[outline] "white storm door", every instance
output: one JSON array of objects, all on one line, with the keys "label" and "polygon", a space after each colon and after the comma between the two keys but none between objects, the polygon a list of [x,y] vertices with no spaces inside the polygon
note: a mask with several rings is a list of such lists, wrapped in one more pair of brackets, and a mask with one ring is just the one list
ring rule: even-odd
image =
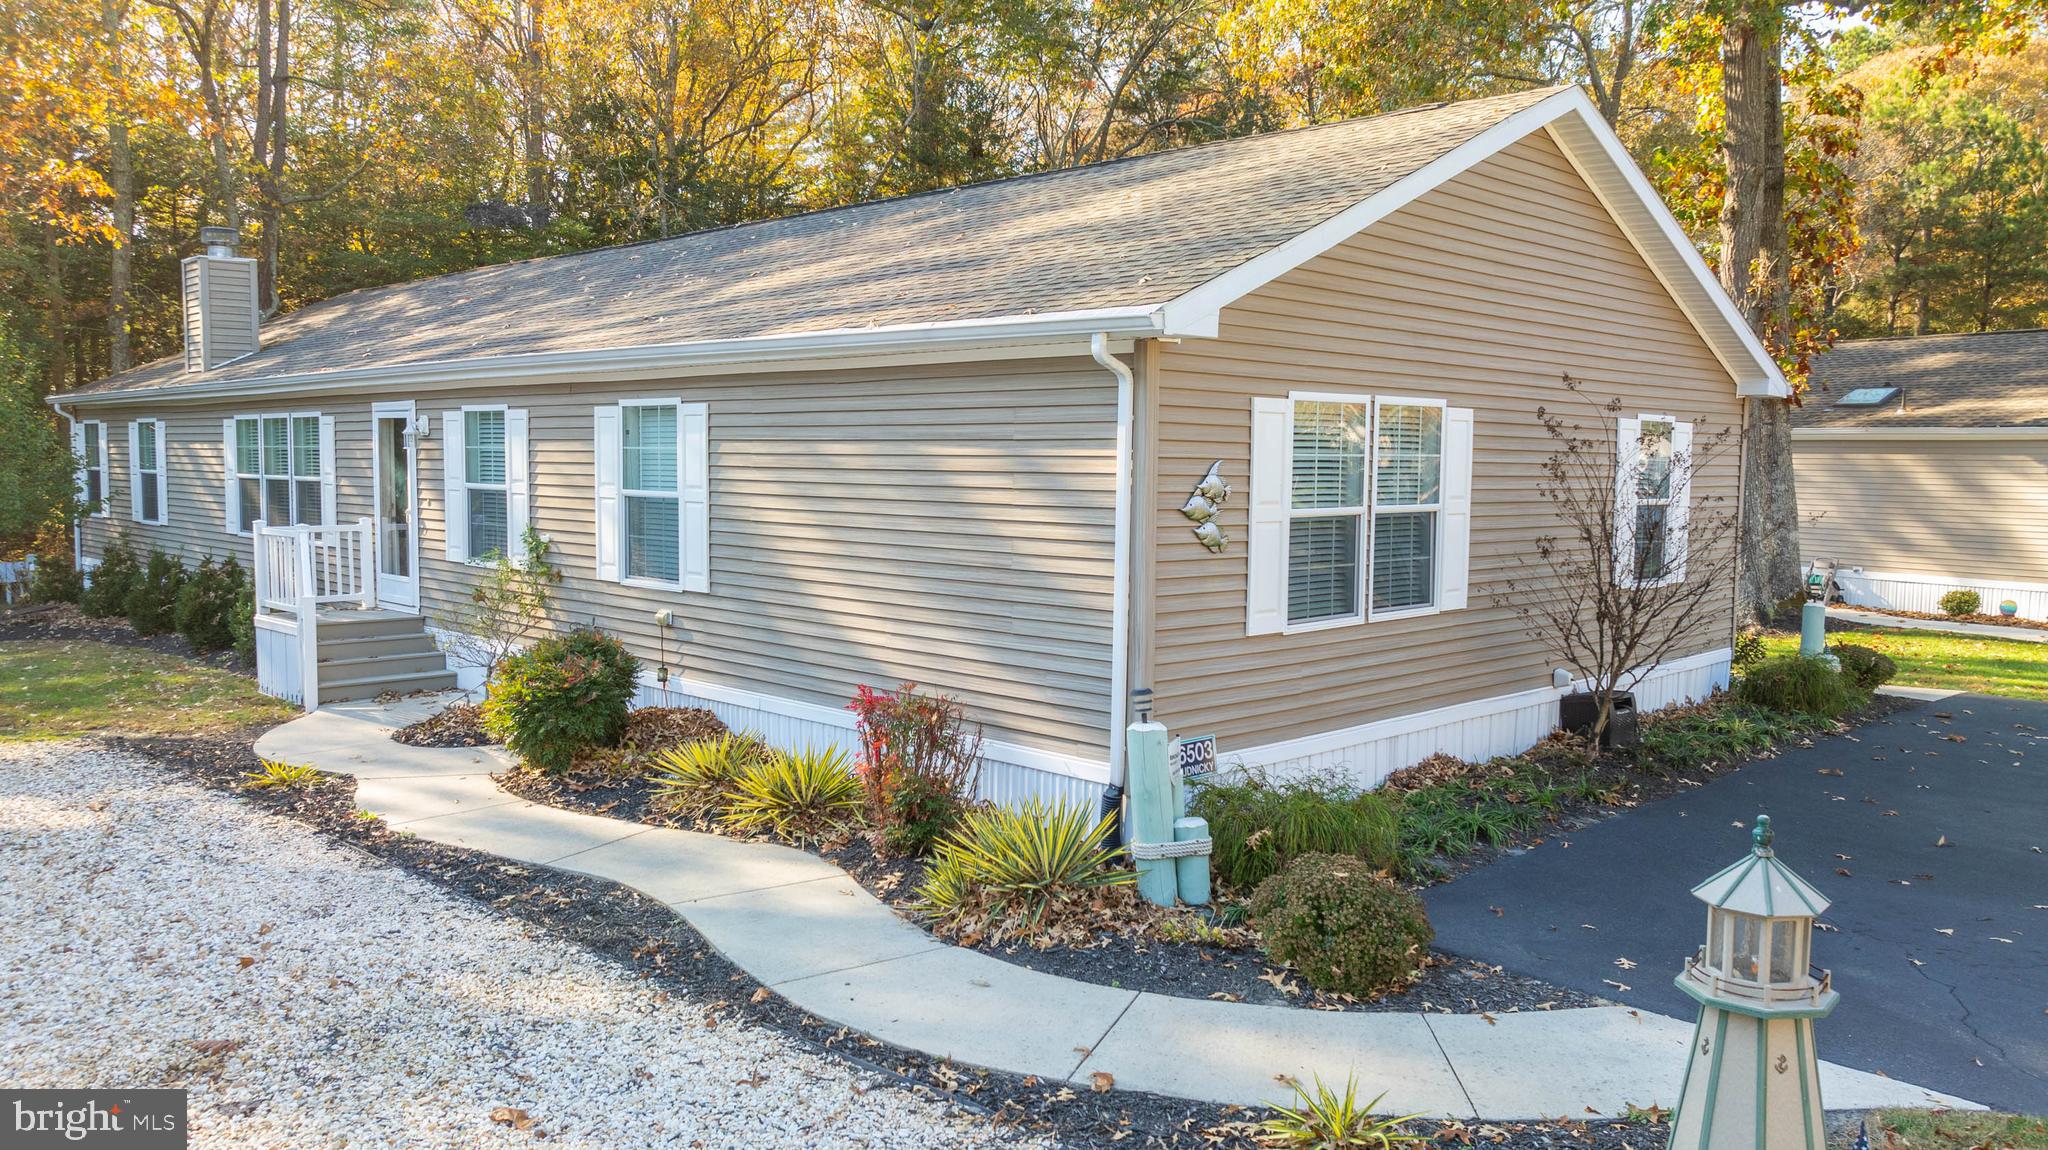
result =
[{"label": "white storm door", "polygon": [[373,404],[373,467],[375,479],[375,516],[378,604],[404,610],[417,610],[419,601],[417,499],[418,491],[414,403],[410,401]]}]

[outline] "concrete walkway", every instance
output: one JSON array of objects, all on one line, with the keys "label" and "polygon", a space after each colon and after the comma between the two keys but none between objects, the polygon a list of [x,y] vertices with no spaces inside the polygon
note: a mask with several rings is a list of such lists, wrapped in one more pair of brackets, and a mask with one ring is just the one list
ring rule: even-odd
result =
[{"label": "concrete walkway", "polygon": [[1959,621],[1905,617],[1845,607],[1830,606],[1825,610],[1828,618],[1875,627],[1936,631],[1982,638],[2048,644],[2048,630],[2018,626],[2006,626]]},{"label": "concrete walkway", "polygon": [[[1112,1075],[1116,1087],[1220,1103],[1259,1104],[1292,1097],[1281,1077],[1337,1084],[1355,1074],[1365,1098],[1386,1090],[1383,1110],[1432,1116],[1494,1119],[1620,1116],[1628,1104],[1672,1106],[1684,1064],[1691,1023],[1619,1006],[1496,1015],[1340,1013],[1169,997],[1090,984],[1029,970],[982,953],[941,943],[894,913],[838,868],[801,850],[563,811],[509,796],[489,779],[509,762],[497,748],[429,749],[394,743],[388,733],[445,705],[445,697],[336,705],[275,728],[257,743],[258,754],[357,777],[357,804],[418,837],[617,881],[669,904],[731,962],[811,1014],[899,1046],[999,1070],[1085,1084],[1099,1071]],[[1972,1104],[1890,1079],[1824,1063],[1821,1080],[1830,1109]]]}]

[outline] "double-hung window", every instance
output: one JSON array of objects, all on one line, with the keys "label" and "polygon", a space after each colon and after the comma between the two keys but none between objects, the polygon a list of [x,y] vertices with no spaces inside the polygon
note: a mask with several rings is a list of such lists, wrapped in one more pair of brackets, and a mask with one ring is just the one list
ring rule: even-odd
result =
[{"label": "double-hung window", "polygon": [[1300,392],[1285,398],[1253,399],[1251,500],[1247,566],[1247,632],[1252,634],[1312,630],[1461,608],[1466,606],[1471,505],[1473,413],[1438,400]]},{"label": "double-hung window", "polygon": [[1670,561],[1668,533],[1673,486],[1672,460],[1674,427],[1672,421],[1652,418],[1641,421],[1639,437],[1640,464],[1636,478],[1635,534],[1633,562],[1638,582],[1653,583],[1665,578]]},{"label": "double-hung window", "polygon": [[510,553],[507,466],[506,413],[503,409],[465,409],[464,414],[464,484],[467,490],[468,550],[471,558],[482,559]]},{"label": "double-hung window", "polygon": [[74,438],[74,448],[81,460],[79,496],[87,514],[93,517],[105,517],[109,514],[106,495],[107,451],[104,423],[94,420],[78,423]]},{"label": "double-hung window", "polygon": [[600,579],[697,592],[709,591],[709,418],[706,404],[669,399],[655,400],[631,399],[593,409],[596,472],[597,570]]},{"label": "double-hung window", "polygon": [[165,523],[164,511],[165,489],[162,454],[164,445],[162,423],[153,419],[138,419],[131,424],[131,468],[133,475],[131,490],[135,500],[132,506],[132,517],[141,523],[155,524]]},{"label": "double-hung window", "polygon": [[1439,404],[1381,399],[1375,403],[1371,611],[1375,616],[1435,607],[1439,517],[1442,509],[1443,428],[1445,408]]},{"label": "double-hung window", "polygon": [[248,533],[258,521],[270,526],[317,525],[326,522],[327,489],[332,481],[332,461],[326,458],[332,436],[327,423],[316,413],[236,416],[224,421],[227,513],[224,526],[237,533]]},{"label": "double-hung window", "polygon": [[1664,415],[1645,414],[1617,419],[1617,460],[1614,559],[1618,585],[1655,586],[1685,580],[1691,459],[1692,424]]},{"label": "double-hung window", "polygon": [[624,508],[624,577],[667,583],[680,582],[680,532],[681,501],[679,487],[678,404],[623,404],[621,411],[620,493]]}]

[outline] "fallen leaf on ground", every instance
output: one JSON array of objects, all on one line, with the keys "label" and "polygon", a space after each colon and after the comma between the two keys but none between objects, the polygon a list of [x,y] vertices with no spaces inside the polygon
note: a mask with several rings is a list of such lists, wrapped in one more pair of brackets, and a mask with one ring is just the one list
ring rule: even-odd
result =
[{"label": "fallen leaf on ground", "polygon": [[523,1131],[531,1127],[535,1122],[525,1110],[513,1107],[501,1106],[491,1110],[490,1121],[496,1124],[507,1126]]},{"label": "fallen leaf on ground", "polygon": [[241,1040],[231,1039],[207,1039],[193,1041],[191,1045],[198,1054],[205,1055],[218,1055],[228,1053],[244,1045]]},{"label": "fallen leaf on ground", "polygon": [[1104,1071],[1096,1071],[1091,1074],[1091,1089],[1096,1093],[1108,1093],[1114,1086],[1114,1078],[1111,1073]]},{"label": "fallen leaf on ground", "polygon": [[1632,987],[1623,983],[1608,979],[1601,980],[1606,984],[1624,992],[1632,990]]},{"label": "fallen leaf on ground", "polygon": [[1617,957],[1614,961],[1614,965],[1625,970],[1631,970],[1636,968],[1637,964],[1632,960],[1625,957]]},{"label": "fallen leaf on ground", "polygon": [[1945,936],[1953,936],[1955,932],[1953,928],[1937,928],[1936,932]]},{"label": "fallen leaf on ground", "polygon": [[757,1089],[768,1081],[768,1077],[761,1070],[757,1070],[747,1078],[736,1080],[735,1084],[745,1085],[751,1088]]}]

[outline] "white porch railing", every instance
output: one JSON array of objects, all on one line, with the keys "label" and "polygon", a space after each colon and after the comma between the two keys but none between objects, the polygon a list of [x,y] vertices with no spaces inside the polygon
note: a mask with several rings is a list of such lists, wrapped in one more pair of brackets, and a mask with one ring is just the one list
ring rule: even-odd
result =
[{"label": "white porch railing", "polygon": [[269,527],[259,522],[253,526],[253,575],[258,629],[270,632],[274,641],[266,644],[259,633],[258,656],[259,684],[272,693],[297,698],[308,712],[318,707],[317,611],[321,605],[347,603],[369,610],[377,606],[374,524],[369,518],[352,524]]}]

